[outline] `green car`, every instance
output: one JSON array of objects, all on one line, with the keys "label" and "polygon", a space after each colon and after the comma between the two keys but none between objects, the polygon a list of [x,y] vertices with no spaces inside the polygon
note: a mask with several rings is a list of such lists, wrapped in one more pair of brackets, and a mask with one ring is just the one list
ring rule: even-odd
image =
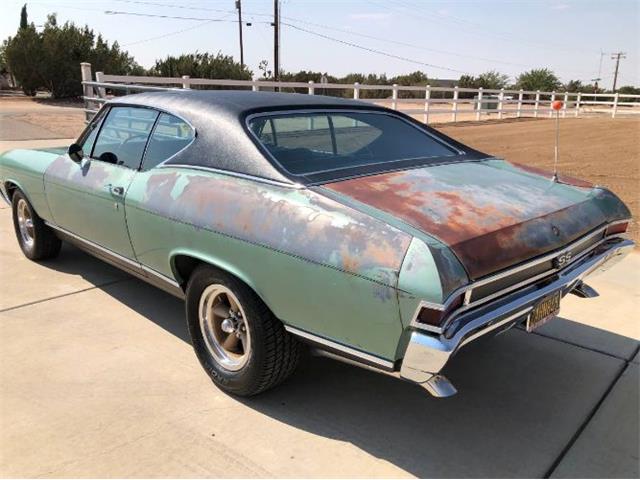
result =
[{"label": "green car", "polygon": [[629,210],[611,191],[574,179],[555,176],[480,153],[403,114],[367,103],[318,96],[232,91],[165,91],[126,96],[108,101],[69,150],[14,150],[0,156],[0,192],[12,205],[16,236],[24,254],[33,261],[55,257],[65,240],[145,281],[185,299],[188,326],[197,357],[214,382],[229,393],[252,396],[277,384],[293,373],[305,343],[329,355],[418,383],[434,396],[449,396],[457,391],[440,370],[463,345],[489,333],[494,334],[520,324],[529,332],[557,315],[562,297],[570,292],[586,298],[597,294],[583,282],[585,276],[614,264],[634,247],[625,234],[631,217]]}]

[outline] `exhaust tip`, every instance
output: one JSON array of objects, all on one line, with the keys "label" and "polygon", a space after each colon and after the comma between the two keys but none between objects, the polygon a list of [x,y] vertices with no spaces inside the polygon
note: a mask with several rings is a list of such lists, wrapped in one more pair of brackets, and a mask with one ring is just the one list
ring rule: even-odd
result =
[{"label": "exhaust tip", "polygon": [[457,390],[451,382],[443,375],[438,374],[433,376],[425,382],[418,385],[422,386],[429,393],[433,396],[439,398],[443,398],[450,397],[456,394]]},{"label": "exhaust tip", "polygon": [[594,298],[599,296],[598,292],[594,289],[588,285],[583,282],[579,282],[571,291],[571,293],[581,298]]}]

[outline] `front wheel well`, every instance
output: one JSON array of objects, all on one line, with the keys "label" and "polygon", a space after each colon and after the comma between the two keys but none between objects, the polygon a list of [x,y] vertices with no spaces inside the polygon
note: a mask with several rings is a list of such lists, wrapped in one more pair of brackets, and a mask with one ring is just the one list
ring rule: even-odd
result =
[{"label": "front wheel well", "polygon": [[19,189],[18,185],[15,184],[9,181],[8,181],[6,182],[5,183],[4,188],[7,194],[8,200],[11,201],[13,196],[13,195],[17,189]]}]

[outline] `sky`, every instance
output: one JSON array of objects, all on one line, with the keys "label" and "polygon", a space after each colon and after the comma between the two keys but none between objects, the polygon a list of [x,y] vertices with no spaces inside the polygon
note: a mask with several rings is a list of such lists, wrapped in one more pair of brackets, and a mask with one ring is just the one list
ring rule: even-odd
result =
[{"label": "sky", "polygon": [[[520,73],[532,68],[549,67],[564,81],[578,79],[586,83],[600,76],[600,87],[611,88],[615,63],[610,54],[621,51],[627,54],[620,64],[618,85],[640,85],[640,0],[281,0],[281,68],[288,71],[309,70],[326,72],[338,76],[353,72],[386,74],[390,76],[421,70],[431,78],[457,78],[463,74],[476,75],[489,70],[498,70],[513,79]],[[238,23],[234,0],[41,0],[28,2],[29,21],[42,26],[48,13],[57,12],[59,23],[69,20],[81,25],[87,24],[111,42],[116,41],[143,66],[150,67],[157,58],[196,51],[229,54],[239,59]],[[253,24],[243,28],[245,63],[258,76],[258,65],[263,58],[273,65],[273,0],[242,0],[243,20]],[[16,33],[23,1],[4,0],[0,17],[0,39]]]}]

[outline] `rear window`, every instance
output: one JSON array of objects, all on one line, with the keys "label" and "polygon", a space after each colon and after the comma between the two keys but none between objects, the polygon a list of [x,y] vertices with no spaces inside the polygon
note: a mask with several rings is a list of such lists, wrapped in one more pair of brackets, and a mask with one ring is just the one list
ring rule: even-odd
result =
[{"label": "rear window", "polygon": [[438,158],[458,155],[458,152],[427,133],[399,118],[388,114],[362,112],[315,112],[311,113],[277,114],[254,117],[249,122],[249,127],[264,146],[285,170],[295,175],[305,175],[322,172],[404,160]]}]

